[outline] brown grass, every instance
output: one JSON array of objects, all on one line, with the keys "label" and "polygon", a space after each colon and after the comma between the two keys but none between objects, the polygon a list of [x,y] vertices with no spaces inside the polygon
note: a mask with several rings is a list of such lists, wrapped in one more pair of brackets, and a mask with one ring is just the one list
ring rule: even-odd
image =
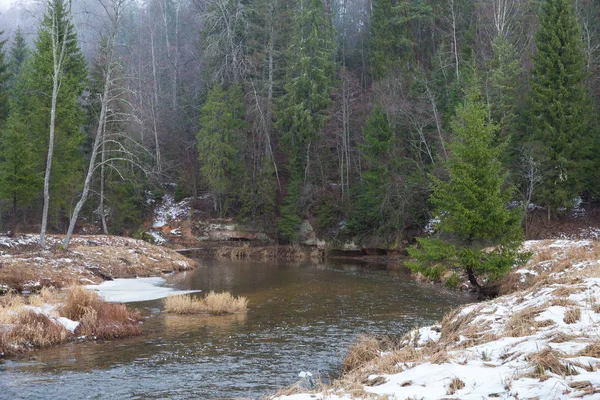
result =
[{"label": "brown grass", "polygon": [[71,246],[69,251],[58,251],[59,236],[51,236],[49,241],[52,251],[42,252],[35,246],[25,251],[9,250],[14,252],[13,256],[5,259],[0,267],[0,285],[5,284],[11,289],[21,292],[26,289],[36,291],[49,286],[60,288],[69,286],[74,282],[78,284],[94,282],[98,283],[109,278],[125,278],[143,276],[159,276],[164,273],[192,269],[199,264],[169,249],[152,245],[142,241],[128,238],[98,235],[91,236],[74,236]]},{"label": "brown grass", "polygon": [[70,290],[60,311],[62,316],[80,322],[75,332],[76,334],[94,337],[98,339],[111,339],[135,336],[141,334],[141,330],[139,326],[140,317],[139,312],[132,312],[127,309],[125,305],[109,303],[105,302],[94,292],[86,290],[78,286],[73,286]]},{"label": "brown grass", "polygon": [[581,316],[581,312],[580,308],[569,308],[565,313],[565,315],[563,321],[568,324],[572,324],[577,322],[580,320]]},{"label": "brown grass", "polygon": [[541,380],[547,379],[547,372],[550,372],[562,377],[569,375],[576,375],[577,371],[572,366],[567,363],[563,363],[562,359],[565,355],[558,351],[550,348],[546,348],[537,353],[532,354],[528,356],[528,360],[533,368],[533,370],[529,377],[538,378]]},{"label": "brown grass", "polygon": [[579,304],[578,303],[565,297],[553,297],[550,301],[551,306],[571,307],[575,307]]},{"label": "brown grass", "polygon": [[345,357],[342,364],[342,369],[345,374],[353,370],[360,368],[377,357],[379,357],[381,353],[381,344],[374,336],[366,335],[361,335],[358,339],[358,341],[349,348],[348,353]]},{"label": "brown grass", "polygon": [[177,295],[167,297],[164,302],[165,306],[165,311],[169,313],[182,314],[200,314],[205,313],[213,315],[223,315],[247,311],[248,298],[242,296],[236,297],[227,292],[217,293],[211,291],[208,295],[201,299],[195,298],[189,295]]},{"label": "brown grass", "polygon": [[56,344],[65,342],[69,336],[70,332],[43,314],[38,314],[33,311],[20,308],[20,311],[11,313],[11,329],[0,331],[0,354],[12,355],[33,349],[41,348]]},{"label": "brown grass", "polygon": [[552,293],[554,296],[563,297],[568,297],[571,295],[579,292],[579,289],[577,288],[566,286],[561,286],[553,291]]},{"label": "brown grass", "polygon": [[596,313],[600,313],[600,303],[599,303],[592,305],[592,311],[594,311]]},{"label": "brown grass", "polygon": [[580,356],[587,356],[589,357],[600,358],[600,341],[597,341],[587,346],[576,355]]},{"label": "brown grass", "polygon": [[517,337],[528,336],[534,333],[535,329],[540,327],[540,323],[534,320],[543,310],[544,307],[538,306],[536,307],[528,307],[515,313],[507,322],[504,328],[504,334],[510,337]]},{"label": "brown grass", "polygon": [[450,383],[448,387],[447,394],[448,395],[454,395],[457,391],[462,389],[465,387],[465,383],[461,380],[459,378],[455,377]]}]

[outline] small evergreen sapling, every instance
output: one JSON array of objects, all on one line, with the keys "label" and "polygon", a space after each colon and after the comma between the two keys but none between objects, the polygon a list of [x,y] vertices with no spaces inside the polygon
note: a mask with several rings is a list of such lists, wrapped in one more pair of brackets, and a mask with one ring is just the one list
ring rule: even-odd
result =
[{"label": "small evergreen sapling", "polygon": [[509,209],[508,205],[514,190],[508,183],[499,160],[504,146],[494,146],[494,137],[497,126],[489,121],[486,107],[479,99],[479,94],[472,89],[467,94],[463,104],[458,107],[451,125],[454,136],[449,146],[452,156],[448,162],[449,179],[445,181],[432,177],[432,202],[439,220],[437,237],[418,238],[419,248],[409,248],[409,255],[414,259],[409,265],[411,269],[437,280],[447,270],[464,269],[472,285],[482,294],[491,294],[481,281],[482,277],[497,279],[509,270],[521,257],[519,250],[523,241],[520,208]]}]

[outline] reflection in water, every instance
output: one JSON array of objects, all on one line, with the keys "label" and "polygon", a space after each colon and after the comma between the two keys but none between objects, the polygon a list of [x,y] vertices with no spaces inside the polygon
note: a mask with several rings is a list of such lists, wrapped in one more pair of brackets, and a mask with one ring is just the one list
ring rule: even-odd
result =
[{"label": "reflection in water", "polygon": [[310,371],[326,380],[338,374],[343,353],[360,333],[401,334],[416,325],[429,323],[439,318],[452,307],[473,299],[463,294],[449,291],[436,286],[416,284],[401,272],[369,270],[349,265],[268,264],[249,262],[203,262],[204,266],[194,271],[170,277],[170,282],[178,288],[223,291],[250,298],[248,313],[221,317],[167,315],[161,312],[162,300],[136,304],[148,318],[144,324],[145,336],[126,340],[103,343],[75,343],[38,352],[33,360],[13,360],[0,363],[0,398],[22,399],[55,398],[158,398],[205,399],[237,397],[257,398],[264,393],[295,382],[300,371]]}]

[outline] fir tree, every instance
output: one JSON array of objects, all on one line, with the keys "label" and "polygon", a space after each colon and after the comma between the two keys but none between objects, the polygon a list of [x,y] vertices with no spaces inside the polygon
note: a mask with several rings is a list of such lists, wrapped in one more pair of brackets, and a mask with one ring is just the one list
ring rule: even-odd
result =
[{"label": "fir tree", "polygon": [[78,46],[77,36],[71,20],[69,0],[50,0],[35,42],[35,47],[31,57],[23,68],[22,78],[17,84],[19,92],[24,94],[19,112],[23,112],[36,152],[33,157],[39,162],[38,167],[41,172],[46,169],[50,144],[49,129],[53,99],[55,67],[61,67],[58,71],[58,89],[56,99],[56,114],[54,128],[54,148],[51,164],[51,172],[48,177],[52,210],[49,214],[58,217],[67,210],[78,194],[81,177],[82,158],[79,149],[84,137],[80,129],[85,117],[84,109],[79,99],[86,85],[87,77],[87,67],[86,62]]},{"label": "fir tree", "polygon": [[325,12],[325,3],[321,0],[304,0],[295,18],[294,34],[289,48],[287,82],[285,86],[286,93],[282,101],[277,124],[285,133],[284,140],[288,147],[290,180],[287,196],[281,209],[280,235],[284,238],[293,241],[301,220],[300,215],[303,211],[297,204],[310,168],[310,158],[311,144],[317,140],[326,119],[324,111],[331,103],[330,93],[333,83],[335,68],[335,45],[333,29]]},{"label": "fir tree", "polygon": [[361,148],[361,154],[368,168],[363,174],[364,184],[359,188],[360,192],[356,197],[351,215],[348,222],[348,229],[355,234],[367,234],[372,233],[382,226],[388,218],[385,211],[385,198],[389,190],[391,178],[390,166],[392,162],[394,144],[393,142],[394,136],[385,111],[380,105],[375,105],[364,127],[365,144]]},{"label": "fir tree", "polygon": [[401,68],[406,68],[414,62],[419,62],[419,56],[414,36],[411,28],[413,21],[430,17],[432,9],[421,0],[396,1],[392,0],[374,0],[373,5],[373,13],[371,18],[369,48],[370,52],[370,72],[375,79],[381,79],[396,72]]},{"label": "fir tree", "polygon": [[206,102],[201,109],[200,124],[201,128],[197,136],[198,141],[199,159],[202,165],[200,171],[203,178],[215,197],[215,205],[220,214],[226,211],[223,206],[223,202],[233,189],[233,181],[240,171],[239,159],[245,125],[243,118],[245,111],[242,92],[239,86],[234,86],[226,91],[216,84],[209,92]]},{"label": "fir tree", "polygon": [[20,26],[16,31],[12,46],[9,53],[9,71],[11,75],[10,81],[12,82],[10,86],[14,88],[15,82],[21,74],[24,64],[28,56],[28,50],[26,42],[21,29]]},{"label": "fir tree", "polygon": [[[6,53],[4,47],[6,40],[0,40],[0,127],[2,127],[5,121],[8,116],[9,104],[9,100],[8,91],[9,93],[8,83],[10,76],[9,70],[6,58]],[[0,30],[0,39],[4,32]]]},{"label": "fir tree", "polygon": [[483,289],[478,277],[484,275],[494,278],[500,277],[512,267],[519,258],[519,248],[523,241],[520,223],[520,209],[507,209],[514,189],[506,185],[507,177],[502,171],[500,159],[503,146],[494,146],[494,137],[497,126],[488,121],[488,112],[475,90],[471,89],[462,105],[457,108],[456,116],[450,124],[454,135],[453,140],[448,146],[452,156],[448,162],[449,179],[445,181],[433,177],[431,201],[435,207],[434,215],[439,218],[438,237],[417,239],[421,247],[409,249],[409,253],[416,260],[409,264],[410,268],[433,278],[439,278],[446,269],[464,269],[472,285],[482,293]]},{"label": "fir tree", "polygon": [[542,4],[539,20],[539,29],[535,35],[537,51],[533,59],[534,63],[531,79],[531,114],[534,132],[532,145],[542,168],[542,182],[535,198],[536,203],[545,206],[548,211],[548,216],[561,209],[571,207],[573,200],[582,188],[582,179],[585,175],[586,160],[591,143],[590,138],[586,138],[589,118],[592,113],[590,100],[585,88],[585,61],[579,27],[571,0],[545,0]]},{"label": "fir tree", "polygon": [[17,213],[19,206],[26,206],[40,192],[42,180],[40,174],[36,171],[31,142],[27,136],[27,124],[19,118],[18,113],[12,111],[7,123],[6,128],[0,130],[0,197],[11,201],[12,205],[12,213],[13,223],[16,223]]}]

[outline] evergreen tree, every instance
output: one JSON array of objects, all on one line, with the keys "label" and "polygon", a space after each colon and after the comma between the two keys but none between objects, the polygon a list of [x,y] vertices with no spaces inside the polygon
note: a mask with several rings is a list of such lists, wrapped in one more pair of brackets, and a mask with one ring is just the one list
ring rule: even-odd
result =
[{"label": "evergreen tree", "polygon": [[382,226],[389,217],[385,211],[386,207],[385,200],[388,196],[391,180],[391,173],[390,168],[392,161],[394,145],[394,136],[385,111],[380,105],[375,105],[364,127],[365,144],[361,148],[361,154],[367,166],[366,170],[363,174],[364,184],[359,188],[360,192],[356,197],[351,215],[348,222],[348,229],[355,234],[368,234],[373,233]]},{"label": "evergreen tree", "polygon": [[0,197],[11,201],[12,205],[12,213],[13,223],[16,223],[18,207],[28,205],[33,198],[40,192],[42,180],[40,174],[36,170],[31,143],[27,135],[27,125],[24,121],[20,119],[17,112],[11,112],[5,129],[0,129]]},{"label": "evergreen tree", "polygon": [[226,210],[223,203],[227,196],[232,193],[234,180],[240,173],[240,150],[242,146],[243,132],[245,125],[243,118],[245,111],[242,92],[239,86],[234,86],[226,91],[219,85],[215,85],[209,92],[206,102],[201,109],[200,124],[201,128],[197,136],[198,141],[199,159],[202,165],[200,171],[202,177],[212,192],[215,198],[215,207],[222,215]]},{"label": "evergreen tree", "polygon": [[586,137],[589,119],[592,112],[590,99],[585,88],[585,61],[582,46],[580,30],[571,0],[545,0],[542,4],[539,20],[539,29],[535,35],[537,51],[533,59],[534,64],[531,79],[531,115],[534,132],[532,144],[542,169],[542,182],[535,198],[536,203],[545,206],[548,211],[548,216],[561,209],[571,207],[574,199],[582,188],[582,178],[585,177],[586,161],[591,144],[590,138]]},{"label": "evergreen tree", "polygon": [[419,56],[415,38],[411,29],[414,21],[430,17],[432,9],[421,0],[410,0],[397,2],[393,0],[374,0],[373,5],[373,12],[371,18],[369,47],[370,51],[370,72],[375,79],[381,79],[396,72],[401,68],[406,68],[414,62],[418,62]]},{"label": "evergreen tree", "polygon": [[[49,193],[52,200],[50,214],[58,218],[71,207],[78,194],[81,177],[82,158],[79,149],[83,139],[83,135],[80,129],[85,117],[84,109],[79,99],[86,85],[87,77],[87,69],[86,62],[78,46],[77,36],[71,20],[69,0],[50,0],[35,41],[35,47],[31,57],[24,66],[22,79],[17,83],[19,92],[25,94],[20,112],[24,115],[23,120],[28,121],[28,130],[36,152],[33,157],[39,162],[38,167],[40,171],[46,170],[47,156],[50,146],[49,128],[52,119],[51,114],[53,103],[53,91],[58,87],[55,106],[54,147],[49,178]],[[57,74],[57,85],[53,80],[55,73],[55,67],[59,68]]]},{"label": "evergreen tree", "polygon": [[463,103],[458,107],[451,125],[454,136],[448,147],[452,155],[448,163],[449,180],[445,181],[432,177],[432,194],[431,201],[435,207],[435,214],[440,221],[438,225],[438,237],[417,239],[421,247],[409,249],[409,253],[415,260],[409,267],[430,277],[439,278],[446,269],[464,269],[472,285],[482,292],[482,287],[478,277],[484,274],[492,278],[498,278],[510,269],[518,259],[523,236],[520,224],[520,209],[506,209],[513,193],[513,188],[506,185],[507,176],[502,171],[500,159],[503,146],[494,146],[494,137],[497,126],[487,120],[488,112],[475,91],[471,89]]},{"label": "evergreen tree", "polygon": [[10,86],[14,88],[15,82],[21,74],[23,66],[28,56],[28,50],[26,42],[21,29],[20,26],[16,31],[12,46],[9,53],[9,71],[11,75],[10,81],[12,82]]},{"label": "evergreen tree", "polygon": [[[6,53],[4,47],[6,40],[0,40],[0,127],[2,127],[5,121],[8,116],[9,104],[9,100],[8,91],[9,93],[8,83],[10,76],[9,70],[6,58]],[[4,32],[0,30],[0,39]]]},{"label": "evergreen tree", "polygon": [[288,54],[289,58],[286,91],[278,117],[277,125],[285,132],[284,139],[288,148],[290,181],[287,197],[281,210],[280,234],[284,239],[293,240],[301,221],[300,215],[303,210],[297,205],[310,168],[310,158],[311,144],[318,139],[326,118],[324,111],[331,103],[330,93],[333,83],[335,68],[335,45],[333,29],[325,11],[325,3],[321,0],[304,0],[295,17],[294,32]]}]

